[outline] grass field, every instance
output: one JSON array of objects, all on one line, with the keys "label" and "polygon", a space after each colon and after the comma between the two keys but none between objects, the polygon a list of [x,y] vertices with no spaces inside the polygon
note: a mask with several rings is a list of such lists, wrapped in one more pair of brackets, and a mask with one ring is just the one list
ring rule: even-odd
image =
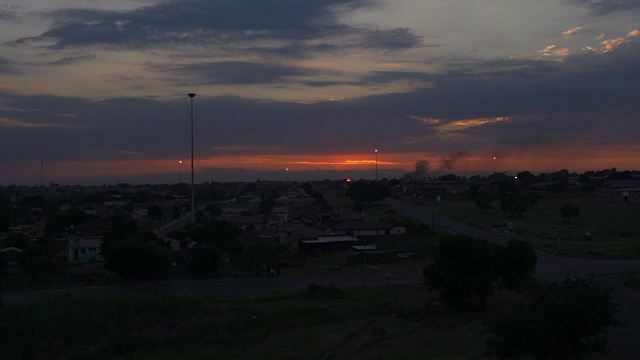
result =
[{"label": "grass field", "polygon": [[0,346],[7,359],[30,358],[103,359],[329,359],[333,358],[372,359],[404,358],[461,359],[482,358],[485,350],[484,320],[488,313],[464,314],[451,313],[432,305],[433,300],[422,286],[377,288],[338,289],[334,287],[311,285],[303,292],[246,298],[233,297],[223,298],[152,298],[99,300],[95,299],[55,298],[27,304],[5,304],[0,307]]},{"label": "grass field", "polygon": [[[599,196],[592,193],[578,197],[548,197],[540,199],[537,204],[529,207],[522,217],[514,218],[500,209],[500,204],[497,200],[492,203],[493,209],[482,211],[470,200],[464,201],[443,202],[427,201],[422,205],[439,209],[443,215],[483,228],[506,232],[508,223],[517,225],[517,235],[532,242],[538,247],[551,252],[557,252],[565,248],[568,255],[620,258],[640,258],[640,206],[611,201],[607,196]],[[561,216],[560,209],[564,203],[572,203],[580,208],[580,214],[569,221]],[[592,241],[585,241],[585,233],[592,233]]]}]

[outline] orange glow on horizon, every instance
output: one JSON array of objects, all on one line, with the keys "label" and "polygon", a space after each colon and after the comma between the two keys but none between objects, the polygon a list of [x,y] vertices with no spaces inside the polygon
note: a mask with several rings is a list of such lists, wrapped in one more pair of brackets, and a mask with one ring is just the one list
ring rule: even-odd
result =
[{"label": "orange glow on horizon", "polygon": [[[377,153],[377,162],[373,153],[324,155],[230,155],[195,159],[195,174],[212,169],[239,169],[272,172],[281,171],[284,177],[285,171],[298,172],[321,170],[362,170],[373,169],[375,165],[381,170],[399,170],[409,172],[414,171],[416,160],[427,160],[430,164],[430,173],[436,174],[449,173],[466,173],[517,172],[526,170],[534,172],[548,172],[563,169],[578,172],[615,167],[619,169],[640,170],[640,156],[636,157],[631,156],[640,153],[640,146],[596,147],[583,146],[576,148],[540,148],[525,154],[515,152],[511,154],[505,151],[491,151],[454,157],[446,153]],[[183,172],[182,163],[188,165],[190,161],[183,161],[176,158],[169,159],[139,160],[83,161],[48,163],[48,168],[55,172],[54,181],[97,178],[124,179],[128,177],[150,175],[178,174]],[[23,178],[39,178],[39,168],[22,164],[12,169]],[[582,154],[595,154],[590,158],[582,158]],[[10,178],[0,180],[11,183]]]}]

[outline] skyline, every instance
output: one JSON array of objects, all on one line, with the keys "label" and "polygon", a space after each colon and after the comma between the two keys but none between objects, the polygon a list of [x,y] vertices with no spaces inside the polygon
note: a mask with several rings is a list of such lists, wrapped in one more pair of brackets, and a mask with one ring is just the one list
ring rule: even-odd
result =
[{"label": "skyline", "polygon": [[288,173],[352,171],[373,179],[375,166],[381,175],[413,171],[416,160],[427,160],[433,172],[556,171],[564,168],[578,172],[608,168],[640,169],[639,121],[640,95],[640,3],[632,0],[545,0],[533,3],[498,0],[483,2],[330,0],[326,1],[258,0],[118,1],[106,3],[89,0],[10,0],[0,7],[0,148],[2,152],[0,185],[49,183],[90,183],[132,179],[177,179],[188,167],[190,153],[188,93],[194,93],[194,142],[196,181],[256,180],[256,174],[286,178]]}]

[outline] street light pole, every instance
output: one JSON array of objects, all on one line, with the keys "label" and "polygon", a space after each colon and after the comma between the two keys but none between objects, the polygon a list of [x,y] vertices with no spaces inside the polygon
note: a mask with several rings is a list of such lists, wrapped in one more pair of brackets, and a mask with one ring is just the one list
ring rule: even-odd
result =
[{"label": "street light pole", "polygon": [[377,182],[378,178],[378,151],[379,150],[375,149],[375,179]]},{"label": "street light pole", "polygon": [[189,93],[188,95],[191,101],[191,211],[192,221],[194,220],[195,214],[195,207],[194,184],[194,143],[193,138],[194,140],[193,133],[194,135],[193,128],[193,98],[197,95],[194,93]]},{"label": "street light pole", "polygon": [[179,173],[180,174],[179,177],[179,183],[182,183],[182,160],[180,160],[179,163],[180,170]]}]

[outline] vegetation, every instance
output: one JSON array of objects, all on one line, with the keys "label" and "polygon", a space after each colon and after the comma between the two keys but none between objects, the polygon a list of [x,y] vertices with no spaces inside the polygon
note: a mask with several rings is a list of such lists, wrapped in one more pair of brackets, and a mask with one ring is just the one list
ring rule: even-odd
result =
[{"label": "vegetation", "polygon": [[[553,195],[546,194],[539,197],[534,207],[530,207],[524,217],[512,218],[509,213],[488,209],[482,213],[472,201],[424,201],[423,205],[437,209],[445,216],[479,227],[507,233],[507,235],[528,240],[539,248],[551,252],[558,252],[562,246],[568,254],[576,256],[598,256],[626,258],[640,258],[640,224],[637,220],[637,208],[623,203],[613,202],[610,198],[591,193],[580,193],[571,196],[570,201],[580,209],[580,216],[572,217],[568,227],[567,220],[559,215],[559,210],[567,201],[567,195]],[[585,241],[585,233],[592,233],[592,242]],[[510,231],[506,225],[513,223],[516,228]]]},{"label": "vegetation", "polygon": [[496,284],[500,284],[508,290],[521,290],[532,283],[532,277],[536,267],[537,259],[534,249],[528,243],[521,241],[510,241],[505,247],[491,244],[486,241],[462,236],[451,236],[440,240],[433,264],[427,266],[424,270],[423,275],[425,284],[431,291],[439,291],[444,302],[449,305],[466,309],[485,309],[487,297],[494,293]]},{"label": "vegetation", "polygon": [[568,223],[570,223],[571,218],[574,217],[578,216],[580,214],[580,210],[576,205],[569,203],[565,203],[560,209],[561,217],[566,218]]},{"label": "vegetation", "polygon": [[520,307],[511,313],[497,318],[489,322],[489,332],[492,336],[488,341],[489,352],[501,358],[514,358],[531,357],[537,359],[554,359],[558,360],[577,359],[587,353],[596,352],[603,353],[608,350],[606,328],[621,324],[616,318],[617,306],[612,302],[610,292],[589,280],[568,276],[562,283],[542,283],[529,297],[529,303]]},{"label": "vegetation", "polygon": [[382,181],[373,181],[359,180],[352,183],[346,194],[348,196],[354,201],[358,203],[373,203],[382,200],[390,195],[390,191],[388,185]]},{"label": "vegetation", "polygon": [[435,301],[421,288],[413,287],[339,289],[333,286],[309,285],[305,290],[295,293],[248,297],[208,298],[181,298],[173,297],[84,299],[68,297],[51,298],[32,303],[7,303],[0,307],[0,344],[5,358],[128,359],[202,359],[325,358],[480,358],[485,351],[484,315],[451,313],[431,304]]},{"label": "vegetation", "polygon": [[104,242],[102,249],[102,253],[106,260],[106,267],[125,280],[155,279],[164,277],[172,271],[173,256],[170,247],[159,238],[155,233],[144,230],[137,230],[132,236],[114,239]]}]

